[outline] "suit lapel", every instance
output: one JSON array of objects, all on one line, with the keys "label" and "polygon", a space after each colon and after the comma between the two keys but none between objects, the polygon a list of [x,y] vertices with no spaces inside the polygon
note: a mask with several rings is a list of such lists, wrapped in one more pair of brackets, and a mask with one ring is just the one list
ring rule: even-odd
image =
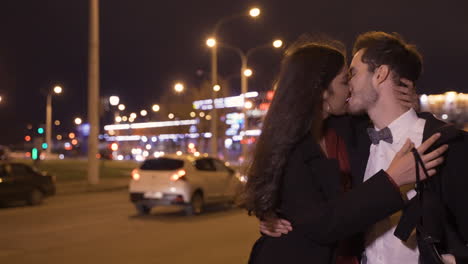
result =
[{"label": "suit lapel", "polygon": [[363,181],[369,155],[370,148],[371,142],[368,135],[366,131],[370,124],[368,121],[363,122],[361,121],[354,125],[353,134],[354,141],[348,146],[348,155],[350,156],[352,176],[352,183],[354,187],[360,185]]}]

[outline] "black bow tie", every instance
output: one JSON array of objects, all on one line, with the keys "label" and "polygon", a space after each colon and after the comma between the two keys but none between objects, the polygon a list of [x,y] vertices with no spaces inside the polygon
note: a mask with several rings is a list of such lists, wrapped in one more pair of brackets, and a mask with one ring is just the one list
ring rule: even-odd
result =
[{"label": "black bow tie", "polygon": [[388,127],[386,127],[383,129],[378,131],[373,128],[367,128],[367,131],[372,143],[372,144],[376,145],[379,144],[379,141],[382,140],[386,142],[391,144],[393,143],[393,139],[391,131]]}]

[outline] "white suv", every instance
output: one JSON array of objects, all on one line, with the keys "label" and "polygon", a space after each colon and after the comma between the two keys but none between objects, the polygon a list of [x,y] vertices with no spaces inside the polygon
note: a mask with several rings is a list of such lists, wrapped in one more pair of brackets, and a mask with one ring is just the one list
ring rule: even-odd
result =
[{"label": "white suv", "polygon": [[180,205],[185,207],[185,211],[189,215],[201,213],[205,204],[233,202],[243,182],[243,177],[237,172],[218,159],[210,157],[197,157],[186,155],[168,155],[154,159],[149,159],[143,162],[139,169],[132,170],[132,179],[129,186],[130,199],[134,204],[139,214],[149,214],[152,207],[167,205]]}]

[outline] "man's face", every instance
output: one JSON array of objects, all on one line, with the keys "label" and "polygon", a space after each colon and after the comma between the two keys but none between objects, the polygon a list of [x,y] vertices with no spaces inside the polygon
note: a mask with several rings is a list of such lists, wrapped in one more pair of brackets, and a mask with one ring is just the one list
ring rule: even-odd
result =
[{"label": "man's face", "polygon": [[348,112],[352,114],[359,114],[367,111],[369,107],[373,106],[377,101],[379,96],[372,83],[372,80],[374,73],[368,71],[368,65],[362,62],[362,57],[364,50],[360,49],[354,56],[351,63],[349,71],[349,86],[351,94],[348,103]]}]

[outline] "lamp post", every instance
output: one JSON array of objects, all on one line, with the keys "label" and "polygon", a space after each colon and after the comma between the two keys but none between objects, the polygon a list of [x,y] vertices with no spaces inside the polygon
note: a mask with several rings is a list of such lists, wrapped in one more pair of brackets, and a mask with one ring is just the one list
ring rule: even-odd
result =
[{"label": "lamp post", "polygon": [[[259,8],[253,8],[249,10],[248,14],[240,13],[242,14],[237,14],[220,19],[216,24],[213,31],[212,37],[208,39],[206,44],[211,48],[211,87],[215,87],[218,83],[218,79],[217,50],[217,46],[216,44],[217,40],[218,32],[222,24],[235,19],[241,17],[249,16],[255,18],[259,16],[261,12]],[[218,135],[217,131],[218,123],[218,119],[217,110],[215,104],[216,95],[216,91],[212,88],[212,99],[213,107],[211,117],[212,115],[211,124],[211,132],[212,136],[211,141],[211,152],[213,156],[217,156],[218,150]]]},{"label": "lamp post", "polygon": [[[244,106],[245,100],[245,95],[248,91],[248,78],[252,76],[253,72],[248,66],[248,60],[251,55],[255,52],[262,49],[269,48],[272,46],[277,49],[282,47],[283,43],[281,39],[276,39],[271,43],[267,43],[267,44],[252,48],[245,52],[239,48],[223,43],[218,43],[219,46],[233,50],[239,54],[241,61],[241,67],[240,71],[241,79],[241,93],[243,104]],[[246,107],[242,107],[243,119],[243,126],[242,130],[244,135],[245,135],[248,126],[247,121],[247,111]],[[247,154],[247,145],[243,143],[242,148],[242,156],[245,158]]]},{"label": "lamp post", "polygon": [[61,86],[56,86],[52,89],[54,90],[49,91],[47,95],[46,110],[46,142],[47,146],[46,151],[47,156],[51,155],[52,143],[52,98],[53,94],[61,94],[63,90]]}]

